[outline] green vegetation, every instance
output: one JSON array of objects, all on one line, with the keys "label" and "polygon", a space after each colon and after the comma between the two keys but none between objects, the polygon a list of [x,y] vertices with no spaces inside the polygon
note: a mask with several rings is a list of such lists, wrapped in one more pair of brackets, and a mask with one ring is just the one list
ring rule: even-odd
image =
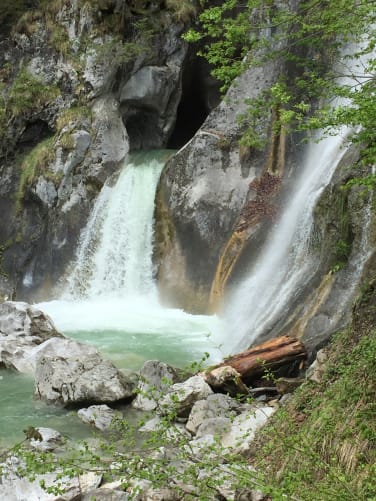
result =
[{"label": "green vegetation", "polygon": [[[185,39],[191,42],[199,42],[204,48],[199,52],[214,66],[213,75],[223,82],[222,90],[226,91],[233,79],[247,67],[266,64],[271,61],[284,66],[277,80],[257,98],[248,100],[249,111],[241,118],[246,129],[242,141],[244,145],[259,147],[265,144],[266,133],[260,120],[269,115],[271,109],[277,110],[277,118],[273,124],[273,132],[278,134],[282,127],[286,130],[311,130],[324,128],[330,133],[345,125],[362,127],[351,138],[367,147],[363,151],[365,162],[374,162],[376,154],[376,140],[374,123],[376,119],[375,88],[375,77],[376,61],[373,53],[374,47],[376,11],[374,1],[364,0],[341,0],[334,2],[323,0],[302,0],[297,11],[292,11],[287,4],[261,0],[227,0],[217,7],[203,0],[203,9],[199,16],[200,28],[186,32]],[[338,97],[347,99],[346,104],[334,106],[333,100]],[[353,58],[344,54],[346,45],[349,53],[357,47]],[[341,77],[352,77],[353,81],[337,80]]]},{"label": "green vegetation", "polygon": [[55,155],[54,146],[54,136],[41,142],[29,153],[22,159],[21,167],[21,172],[18,190],[16,194],[16,204],[19,210],[20,209],[21,201],[24,198],[27,188],[37,181],[38,176],[42,174],[46,177],[48,172],[47,169],[48,164],[53,160]]},{"label": "green vegetation", "polygon": [[307,382],[295,394],[291,402],[272,419],[272,423],[264,429],[252,462],[260,471],[264,471],[269,483],[273,501],[281,499],[298,499],[302,501],[314,501],[375,500],[376,486],[376,332],[375,283],[365,287],[356,308],[354,324],[348,329],[336,335],[328,352],[329,359],[321,383]]}]

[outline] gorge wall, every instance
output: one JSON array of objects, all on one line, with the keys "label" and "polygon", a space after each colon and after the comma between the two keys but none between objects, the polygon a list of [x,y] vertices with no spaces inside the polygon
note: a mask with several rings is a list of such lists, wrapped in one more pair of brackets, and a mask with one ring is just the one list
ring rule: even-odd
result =
[{"label": "gorge wall", "polygon": [[[259,96],[286,68],[281,59],[244,71],[218,105],[218,84],[209,77],[209,68],[197,58],[180,36],[193,17],[194,11],[178,12],[153,3],[124,8],[125,3],[112,0],[97,2],[68,0],[47,2],[45,10],[28,10],[9,31],[2,33],[0,57],[3,104],[0,113],[2,124],[0,170],[0,288],[3,296],[35,301],[52,297],[73,258],[80,232],[86,222],[94,201],[105,181],[117,173],[129,150],[171,147],[180,150],[168,163],[161,177],[156,203],[155,258],[160,295],[164,303],[200,313],[219,311],[247,273],[250,263],[254,262],[291,193],[293,182],[302,167],[304,148],[299,135],[272,132],[276,110],[261,118],[269,127],[266,145],[261,151],[238,145],[245,126],[239,124],[238,116],[246,111],[246,99]],[[262,336],[269,337],[284,333],[300,336],[314,349],[351,316],[351,305],[358,292],[360,282],[371,278],[375,265],[375,219],[373,187],[348,182],[355,177],[367,177],[370,168],[358,167],[358,149],[349,147],[317,204],[309,253],[316,271],[301,287],[283,314]]]}]

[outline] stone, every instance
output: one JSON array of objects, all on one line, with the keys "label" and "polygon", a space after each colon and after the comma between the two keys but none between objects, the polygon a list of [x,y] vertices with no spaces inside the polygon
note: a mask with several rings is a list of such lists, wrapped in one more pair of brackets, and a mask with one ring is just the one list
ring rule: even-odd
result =
[{"label": "stone", "polygon": [[[98,487],[102,480],[102,476],[91,472],[76,477],[70,478],[66,476],[59,478],[59,473],[50,473],[37,475],[33,481],[29,480],[25,477],[18,474],[17,469],[23,466],[22,462],[15,456],[11,456],[2,466],[2,475],[0,479],[1,491],[1,499],[8,501],[76,501],[81,498],[82,493],[89,491]],[[63,490],[63,494],[49,494],[39,485],[42,480],[47,487],[59,484]]]},{"label": "stone", "polygon": [[165,113],[166,108],[170,100],[171,95],[175,88],[175,84],[179,71],[179,67],[163,66],[144,66],[127,81],[121,90],[120,99],[120,103],[123,105],[128,103],[132,104],[141,103],[142,107],[154,109],[160,113]]},{"label": "stone", "polygon": [[106,488],[99,487],[101,488],[94,489],[89,491],[82,496],[81,501],[125,501],[130,499],[130,495],[123,491]]},{"label": "stone", "polygon": [[220,417],[232,418],[241,412],[240,405],[237,401],[226,395],[220,394],[212,394],[207,397],[207,399],[198,401],[194,404],[190,413],[186,426],[187,430],[194,434],[196,434],[200,426],[208,419]]},{"label": "stone", "polygon": [[172,411],[176,411],[178,416],[183,417],[187,417],[191,409],[196,401],[204,399],[213,393],[211,389],[201,376],[194,376],[181,383],[177,383],[171,386],[165,396],[160,399],[158,403],[159,411],[163,414],[167,414]]},{"label": "stone", "polygon": [[196,433],[196,437],[199,438],[209,435],[216,437],[218,436],[222,436],[226,433],[230,431],[231,427],[231,419],[227,417],[216,417],[212,418],[207,418],[198,428]]},{"label": "stone", "polygon": [[248,451],[257,431],[266,424],[270,416],[274,413],[276,409],[272,407],[267,406],[249,410],[239,415],[234,419],[230,430],[222,439],[222,444],[224,447],[232,449],[236,453],[244,453]]},{"label": "stone", "polygon": [[325,350],[321,348],[317,353],[315,361],[308,368],[306,372],[306,378],[317,383],[321,383],[324,373],[325,373],[326,363],[328,359],[328,356]]},{"label": "stone", "polygon": [[112,409],[106,405],[94,405],[87,408],[83,408],[78,410],[77,415],[84,423],[89,424],[101,431],[108,430],[112,426],[113,420],[117,418],[121,418],[122,414],[121,412]]},{"label": "stone", "polygon": [[33,191],[34,191],[36,195],[41,201],[44,205],[50,208],[54,206],[57,199],[57,192],[54,184],[51,180],[46,180],[43,176],[39,176],[37,183]]},{"label": "stone", "polygon": [[191,438],[191,436],[186,429],[184,425],[179,423],[175,423],[169,427],[166,426],[160,416],[156,416],[148,421],[138,430],[142,433],[160,432],[161,436],[165,436],[169,443],[178,441],[183,438]]},{"label": "stone", "polygon": [[33,357],[33,353],[37,352],[46,341],[51,339],[62,340],[63,336],[56,329],[52,321],[48,316],[38,309],[23,302],[16,302],[6,301],[0,304],[0,364],[7,368],[21,372],[28,373],[34,373],[35,361]]},{"label": "stone", "polygon": [[55,430],[50,428],[40,427],[36,427],[35,430],[36,434],[33,434],[34,438],[31,438],[29,444],[31,448],[45,452],[54,450],[63,444],[65,440],[63,436],[59,432]]},{"label": "stone", "polygon": [[146,361],[140,371],[140,378],[137,390],[138,394],[132,403],[132,407],[141,410],[147,411],[154,410],[157,406],[157,401],[168,389],[170,385],[176,381],[176,372],[173,368],[162,362],[150,360],[151,361]]},{"label": "stone", "polygon": [[123,374],[109,361],[105,360],[97,352],[89,354],[84,354],[80,357],[64,356],[53,356],[49,355],[38,357],[35,374],[35,397],[51,403],[60,404],[64,406],[75,405],[79,403],[97,404],[114,402],[132,397],[134,390],[134,382]]},{"label": "stone", "polygon": [[229,366],[222,366],[206,372],[205,371],[204,375],[206,382],[216,391],[220,391],[235,397],[235,396],[243,394],[246,395],[249,393],[247,386],[243,382],[239,373],[233,367]]}]

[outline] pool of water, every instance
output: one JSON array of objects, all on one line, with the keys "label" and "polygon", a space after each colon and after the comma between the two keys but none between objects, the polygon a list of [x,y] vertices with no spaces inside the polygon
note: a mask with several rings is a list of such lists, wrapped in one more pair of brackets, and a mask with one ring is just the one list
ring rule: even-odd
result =
[{"label": "pool of water", "polygon": [[[136,301],[87,302],[52,301],[37,306],[50,315],[61,332],[75,340],[94,345],[104,357],[111,359],[119,369],[139,370],[145,360],[160,360],[177,367],[184,367],[201,360],[205,352],[210,353],[209,363],[219,360],[223,355],[216,345],[214,335],[219,320],[214,317],[188,315],[180,310],[162,308],[156,304]],[[68,411],[33,399],[34,382],[31,377],[4,370],[0,374],[0,448],[16,443],[24,439],[23,428],[40,426],[51,427],[72,438],[84,438],[90,434],[90,429],[77,418],[75,411]]]}]

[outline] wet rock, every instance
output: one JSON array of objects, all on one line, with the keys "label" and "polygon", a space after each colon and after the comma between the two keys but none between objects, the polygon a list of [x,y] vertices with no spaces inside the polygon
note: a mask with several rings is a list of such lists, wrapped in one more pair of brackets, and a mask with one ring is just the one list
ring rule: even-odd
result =
[{"label": "wet rock", "polygon": [[137,409],[147,411],[154,410],[157,406],[158,399],[166,392],[170,385],[176,381],[177,376],[176,372],[173,368],[162,362],[149,360],[151,361],[146,361],[140,371],[140,379],[137,390],[139,392],[132,404],[133,407]]},{"label": "wet rock", "polygon": [[[109,361],[105,360],[96,352],[89,354],[83,354],[79,358],[67,355],[61,356],[43,355],[37,359],[35,375],[35,397],[49,402],[66,406],[81,403],[111,403],[131,397],[134,391],[134,382],[123,374]],[[81,348],[85,350],[85,344]]]},{"label": "wet rock", "polygon": [[77,413],[78,416],[84,423],[89,424],[101,431],[109,430],[115,418],[121,418],[122,414],[118,411],[112,409],[106,405],[94,405],[87,408],[80,409]]},{"label": "wet rock", "polygon": [[207,420],[213,418],[232,418],[241,412],[240,405],[237,401],[226,395],[220,394],[212,394],[207,397],[207,399],[198,401],[194,404],[190,413],[186,426],[187,430],[194,434],[196,434],[200,426]]},{"label": "wet rock", "polygon": [[171,386],[166,395],[160,399],[158,403],[160,411],[164,414],[174,411],[181,417],[187,417],[195,402],[204,399],[213,393],[210,387],[201,376],[194,376],[181,383],[177,383]]},{"label": "wet rock", "polygon": [[[49,428],[42,427],[38,427],[33,429],[32,437],[29,443],[31,448],[41,451],[45,452],[54,450],[60,446],[64,443],[64,439],[62,435],[57,431],[53,429]],[[30,430],[25,431],[31,431]]]},{"label": "wet rock", "polygon": [[48,316],[38,309],[26,303],[6,301],[0,304],[0,364],[8,368],[22,372],[30,373],[34,371],[35,360],[33,359],[32,354],[41,345],[47,340],[54,338],[64,338],[56,329],[52,321]]}]

